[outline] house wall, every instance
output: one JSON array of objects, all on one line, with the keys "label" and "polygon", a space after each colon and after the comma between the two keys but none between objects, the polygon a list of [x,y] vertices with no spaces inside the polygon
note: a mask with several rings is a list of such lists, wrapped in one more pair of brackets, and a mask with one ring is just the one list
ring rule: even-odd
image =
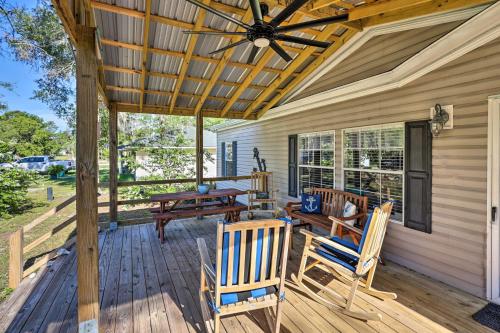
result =
[{"label": "house wall", "polygon": [[[253,147],[258,147],[262,158],[266,159],[269,171],[275,172],[275,181],[279,187],[280,205],[297,198],[287,197],[288,187],[288,135],[336,129],[336,188],[342,188],[342,129],[353,127],[429,119],[429,109],[437,103],[454,105],[454,129],[444,131],[433,142],[432,235],[409,229],[398,223],[390,224],[384,248],[384,254],[386,258],[481,297],[485,297],[486,245],[487,128],[487,96],[500,94],[500,40],[496,40],[401,88],[390,91],[295,114],[230,129],[222,130],[218,133],[218,148],[221,142],[237,140],[238,144],[237,173],[241,175],[249,174],[256,165],[252,151]],[[219,183],[220,187],[248,188],[248,182]],[[217,155],[220,162],[220,148]]]}]

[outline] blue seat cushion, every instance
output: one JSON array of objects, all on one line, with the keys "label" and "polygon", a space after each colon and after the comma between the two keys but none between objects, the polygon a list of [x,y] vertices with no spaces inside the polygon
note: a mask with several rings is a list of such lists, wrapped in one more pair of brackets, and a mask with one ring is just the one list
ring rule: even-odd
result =
[{"label": "blue seat cushion", "polygon": [[273,294],[277,292],[277,288],[274,286],[268,286],[270,287],[256,289],[247,291],[229,293],[225,293],[221,294],[221,305],[225,305],[248,300],[250,298],[255,298]]},{"label": "blue seat cushion", "polygon": [[353,272],[355,272],[357,264],[357,261],[355,261],[348,257],[342,255],[337,251],[323,250],[319,248],[316,248],[315,250],[317,254],[318,254],[333,262],[337,263]]},{"label": "blue seat cushion", "polygon": [[346,239],[343,239],[337,236],[334,236],[329,239],[337,243],[355,251],[358,251],[358,245],[351,241]]}]

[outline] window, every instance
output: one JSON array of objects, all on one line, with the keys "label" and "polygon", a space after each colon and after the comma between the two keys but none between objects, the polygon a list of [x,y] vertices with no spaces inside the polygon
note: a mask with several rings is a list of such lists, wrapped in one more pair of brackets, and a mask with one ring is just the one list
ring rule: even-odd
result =
[{"label": "window", "polygon": [[299,166],[299,193],[309,192],[313,187],[334,188],[335,183],[334,179],[335,173],[335,136],[334,131],[325,132],[298,135],[299,148],[298,146]]},{"label": "window", "polygon": [[222,176],[237,176],[237,144],[236,140],[231,142],[222,142],[221,146],[222,152]]},{"label": "window", "polygon": [[404,173],[404,124],[393,124],[375,127],[347,129],[343,131],[343,144],[344,190],[358,194],[368,196],[370,210],[388,200],[394,200],[394,205],[391,219],[403,222],[403,195]]}]

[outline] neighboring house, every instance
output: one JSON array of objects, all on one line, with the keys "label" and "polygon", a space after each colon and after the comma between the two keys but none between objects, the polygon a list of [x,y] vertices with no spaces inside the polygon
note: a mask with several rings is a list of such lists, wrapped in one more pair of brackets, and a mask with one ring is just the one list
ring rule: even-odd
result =
[{"label": "neighboring house", "polygon": [[[155,146],[146,146],[124,145],[119,147],[120,154],[127,153],[135,154],[136,161],[140,167],[136,171],[135,175],[137,179],[156,174],[140,166],[148,165],[150,158],[148,152],[149,148],[161,148]],[[204,175],[206,177],[216,177],[216,133],[204,129],[203,134],[203,142],[204,150],[210,153],[212,161],[204,161],[204,167],[205,168]],[[191,126],[185,129],[186,140],[193,143],[191,145],[184,147],[160,147],[163,149],[185,149],[193,152],[193,156],[195,153],[195,146],[196,128]],[[124,173],[124,166],[120,163],[120,173]]]},{"label": "neighboring house", "polygon": [[[490,297],[491,288],[500,278],[495,266],[500,254],[489,255],[488,237],[490,233],[488,189],[496,184],[488,183],[488,131],[499,131],[488,118],[489,108],[491,118],[500,103],[494,96],[500,95],[500,41],[498,29],[488,34],[476,32],[480,23],[467,21],[467,16],[444,14],[432,20],[415,20],[363,32],[361,37],[346,44],[335,56],[304,80],[301,86],[257,121],[231,121],[217,128],[218,175],[248,175],[255,166],[252,150],[256,146],[267,163],[268,171],[274,171],[280,205],[297,200],[301,193],[315,186],[342,189],[368,195],[371,208],[390,198],[395,201],[395,209],[384,246],[384,254],[386,258],[481,297]],[[432,107],[437,104],[454,108],[448,126],[452,124],[453,129],[445,129],[431,141],[427,127]],[[248,188],[248,182],[221,182],[220,187]],[[419,155],[420,165],[408,163],[413,155]]]}]

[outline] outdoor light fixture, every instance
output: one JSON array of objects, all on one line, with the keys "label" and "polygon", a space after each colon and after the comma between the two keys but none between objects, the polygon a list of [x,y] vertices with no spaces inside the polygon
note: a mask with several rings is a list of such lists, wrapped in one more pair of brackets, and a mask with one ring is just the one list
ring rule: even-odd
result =
[{"label": "outdoor light fixture", "polygon": [[437,137],[443,128],[446,123],[450,118],[448,112],[444,110],[440,104],[436,104],[434,108],[435,112],[433,116],[431,121],[429,121],[429,122],[431,126],[431,132],[433,136],[433,137]]}]

